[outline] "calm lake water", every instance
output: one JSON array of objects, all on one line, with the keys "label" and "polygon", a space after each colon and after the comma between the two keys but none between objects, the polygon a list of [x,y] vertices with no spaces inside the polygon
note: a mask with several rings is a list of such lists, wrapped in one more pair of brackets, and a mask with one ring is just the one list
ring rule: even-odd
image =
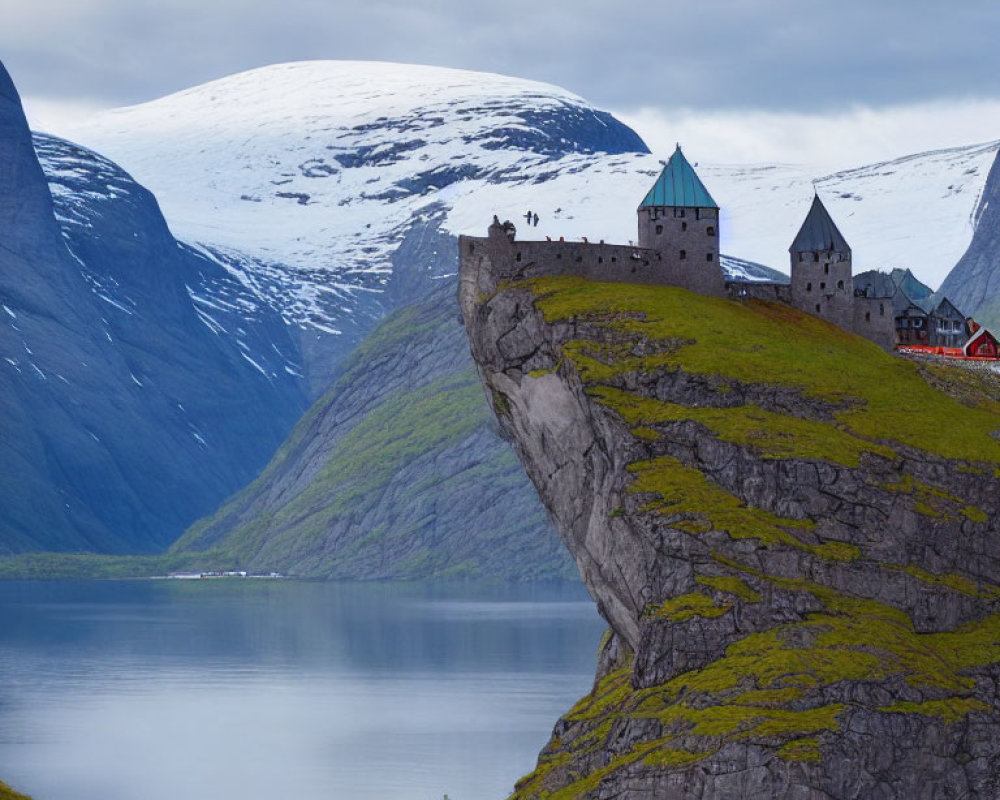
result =
[{"label": "calm lake water", "polygon": [[558,716],[590,688],[603,624],[580,586],[378,585],[238,581],[0,582],[0,778],[41,800],[320,800],[442,800],[503,800],[517,778],[530,771]]}]

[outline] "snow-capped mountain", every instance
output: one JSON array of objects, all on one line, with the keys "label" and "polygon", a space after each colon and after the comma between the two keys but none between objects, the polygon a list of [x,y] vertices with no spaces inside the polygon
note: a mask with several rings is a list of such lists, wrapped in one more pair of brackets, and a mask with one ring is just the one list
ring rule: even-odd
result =
[{"label": "snow-capped mountain", "polygon": [[[334,366],[316,367],[323,351],[344,346],[326,340],[343,332],[353,343],[387,310],[383,296],[398,269],[393,257],[409,231],[422,226],[436,231],[457,200],[483,185],[528,184],[586,167],[592,159],[646,150],[638,135],[606,113],[555,87],[497,76],[433,68],[357,62],[309,62],[273,66],[233,76],[142,105],[112,111],[71,132],[72,137],[113,158],[155,193],[175,236],[222,263],[243,285],[277,309],[289,323],[305,326],[306,358],[318,394]],[[426,267],[427,278],[454,270],[455,257],[450,247]]]},{"label": "snow-capped mountain", "polygon": [[[73,137],[114,158],[154,191],[176,236],[223,261],[248,288],[275,305],[288,320],[327,333],[341,331],[360,306],[376,317],[384,311],[358,299],[386,288],[393,274],[392,254],[413,224],[430,220],[446,234],[482,233],[494,213],[517,222],[529,208],[540,216],[539,225],[520,232],[525,238],[580,237],[626,242],[635,237],[635,208],[659,170],[658,159],[629,128],[572,94],[550,85],[480,73],[385,63],[324,61],[282,64],[235,75],[138,106],[109,111],[70,131]],[[936,287],[968,246],[972,233],[972,213],[999,142],[911,156],[830,175],[814,175],[806,166],[699,164],[698,171],[723,209],[722,250],[737,259],[787,269],[787,248],[810,203],[814,185],[852,245],[859,268],[908,266],[921,279]],[[688,157],[711,158],[690,142]]]},{"label": "snow-capped mountain", "polygon": [[[570,153],[645,151],[642,141],[628,128],[574,96],[550,86],[495,76],[433,68],[357,62],[290,63],[246,72],[139,106],[111,111],[72,133],[113,158],[155,191],[175,236],[223,254],[234,252],[256,259],[260,273],[277,283],[271,290],[290,321],[336,326],[337,315],[352,308],[351,296],[384,287],[391,275],[391,256],[407,228],[429,207],[452,196],[454,184],[483,181],[497,183],[544,179],[538,170],[547,163],[560,163]],[[260,275],[246,275],[247,284],[257,286]]]}]

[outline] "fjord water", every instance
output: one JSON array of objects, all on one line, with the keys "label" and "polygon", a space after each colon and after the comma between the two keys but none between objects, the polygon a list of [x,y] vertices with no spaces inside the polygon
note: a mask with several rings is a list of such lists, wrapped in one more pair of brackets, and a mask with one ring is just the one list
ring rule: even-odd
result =
[{"label": "fjord water", "polygon": [[507,797],[514,780],[530,770],[557,717],[590,688],[602,623],[580,585],[374,584],[307,583],[261,580],[0,583],[0,777],[40,800],[250,800],[283,797],[299,800],[441,800],[482,800]]}]

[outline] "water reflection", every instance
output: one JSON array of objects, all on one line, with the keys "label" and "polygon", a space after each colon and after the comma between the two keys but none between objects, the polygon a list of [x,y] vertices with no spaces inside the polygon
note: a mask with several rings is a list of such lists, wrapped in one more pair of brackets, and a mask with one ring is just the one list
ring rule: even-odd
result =
[{"label": "water reflection", "polygon": [[258,581],[145,582],[0,583],[0,775],[42,800],[174,800],[178,798],[415,799],[439,800],[446,791],[453,800],[506,797],[515,779],[530,769],[557,716],[590,686],[601,623],[581,586],[532,586],[319,584]]}]

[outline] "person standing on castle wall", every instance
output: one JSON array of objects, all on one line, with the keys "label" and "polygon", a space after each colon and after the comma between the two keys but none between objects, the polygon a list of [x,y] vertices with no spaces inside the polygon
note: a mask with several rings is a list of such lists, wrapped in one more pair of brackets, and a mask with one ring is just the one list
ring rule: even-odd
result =
[{"label": "person standing on castle wall", "polygon": [[539,215],[535,212],[533,215],[533,223],[534,227],[537,227],[539,220]]},{"label": "person standing on castle wall", "polygon": [[531,225],[532,219],[532,212],[529,208],[524,216],[526,220],[527,225]]}]

